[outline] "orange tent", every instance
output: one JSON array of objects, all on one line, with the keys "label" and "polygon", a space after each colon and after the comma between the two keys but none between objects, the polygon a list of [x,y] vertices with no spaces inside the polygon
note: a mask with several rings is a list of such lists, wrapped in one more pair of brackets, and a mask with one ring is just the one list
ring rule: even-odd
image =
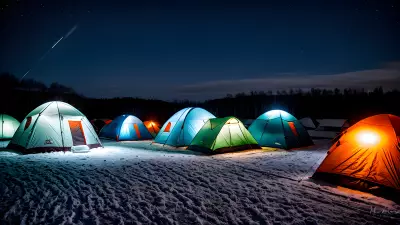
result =
[{"label": "orange tent", "polygon": [[160,130],[159,125],[157,122],[151,121],[145,121],[143,122],[144,124],[148,130],[152,135],[154,137],[158,134],[159,130]]},{"label": "orange tent", "polygon": [[364,119],[355,124],[342,133],[339,139],[333,145],[328,152],[328,154],[315,173],[313,177],[335,182],[341,185],[355,188],[360,190],[367,191],[378,194],[385,192],[386,194],[399,193],[400,189],[400,117],[388,114],[381,114]]}]

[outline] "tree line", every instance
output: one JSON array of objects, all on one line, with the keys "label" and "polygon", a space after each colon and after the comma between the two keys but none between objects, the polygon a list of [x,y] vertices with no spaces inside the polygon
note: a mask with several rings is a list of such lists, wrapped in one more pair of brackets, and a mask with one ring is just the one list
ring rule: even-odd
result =
[{"label": "tree line", "polygon": [[275,92],[269,91],[253,91],[248,93],[228,94],[224,98],[208,100],[201,102],[197,102],[186,100],[170,102],[152,99],[145,99],[129,97],[104,99],[88,98],[78,93],[70,87],[57,83],[53,83],[48,86],[41,82],[31,79],[20,80],[11,74],[3,72],[0,76],[0,92],[2,99],[0,106],[0,113],[6,113],[13,116],[21,121],[30,111],[44,102],[57,100],[69,103],[85,114],[89,119],[100,118],[107,118],[111,119],[125,113],[132,114],[143,120],[154,120],[163,123],[172,115],[182,108],[190,106],[202,107],[218,117],[235,116],[241,119],[254,119],[266,111],[273,109],[280,109],[291,113],[298,118],[306,117],[319,118],[342,118],[356,121],[369,116],[381,113],[390,113],[400,116],[400,108],[398,102],[400,95],[399,90],[384,91],[380,86],[371,91],[360,89],[322,89],[314,88],[306,91],[301,89],[284,90]]}]

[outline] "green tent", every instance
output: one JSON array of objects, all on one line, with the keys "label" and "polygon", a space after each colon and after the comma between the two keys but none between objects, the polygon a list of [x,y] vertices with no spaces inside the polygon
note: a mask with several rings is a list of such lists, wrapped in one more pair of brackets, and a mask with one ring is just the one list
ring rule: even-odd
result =
[{"label": "green tent", "polygon": [[223,118],[218,118],[210,119],[207,121],[196,135],[187,149],[204,152],[211,153],[217,153],[250,149],[261,149],[257,142],[248,131],[244,126],[240,120],[234,117],[227,117]]},{"label": "green tent", "polygon": [[4,140],[11,139],[18,128],[20,124],[16,119],[8,115],[4,114],[0,114],[0,140]]},{"label": "green tent", "polygon": [[266,147],[274,147],[278,148],[287,149],[302,147],[306,146],[313,145],[313,142],[310,137],[307,131],[300,122],[292,115],[284,111],[280,110],[271,110],[259,116],[249,127],[249,131],[261,146]]}]

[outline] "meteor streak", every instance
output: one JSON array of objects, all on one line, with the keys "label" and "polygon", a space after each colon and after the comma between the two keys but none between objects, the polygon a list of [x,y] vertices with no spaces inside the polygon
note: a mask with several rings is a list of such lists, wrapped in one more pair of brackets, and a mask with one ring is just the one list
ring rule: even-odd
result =
[{"label": "meteor streak", "polygon": [[37,61],[35,65],[31,68],[22,76],[21,80],[30,72],[35,68],[37,67],[37,66],[48,54],[61,40],[66,39],[78,28],[78,26],[77,24],[75,25],[68,31],[66,35],[61,37],[50,49],[48,49],[46,53]]},{"label": "meteor streak", "polygon": [[62,37],[51,47],[53,48],[64,38]]},{"label": "meteor streak", "polygon": [[77,29],[78,25],[76,24],[77,25],[73,26],[65,36],[65,38],[67,38]]}]

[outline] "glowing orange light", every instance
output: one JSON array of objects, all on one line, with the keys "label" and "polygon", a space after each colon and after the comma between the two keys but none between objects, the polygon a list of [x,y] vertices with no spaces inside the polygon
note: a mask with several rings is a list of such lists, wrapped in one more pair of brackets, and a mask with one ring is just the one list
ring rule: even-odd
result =
[{"label": "glowing orange light", "polygon": [[376,132],[370,131],[361,131],[363,132],[359,132],[359,135],[358,133],[357,138],[358,142],[364,145],[374,145],[378,144],[380,140],[380,136]]}]

